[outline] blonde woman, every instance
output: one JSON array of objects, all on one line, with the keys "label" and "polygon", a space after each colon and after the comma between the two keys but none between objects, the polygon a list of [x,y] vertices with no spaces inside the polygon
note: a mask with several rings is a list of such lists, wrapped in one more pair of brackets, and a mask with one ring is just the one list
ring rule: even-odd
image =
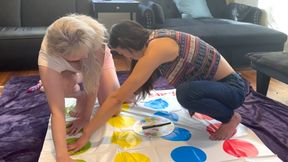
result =
[{"label": "blonde woman", "polygon": [[105,44],[106,38],[106,28],[95,20],[90,17],[83,15],[77,15],[73,14],[58,19],[52,24],[48,28],[43,40],[39,54],[38,62],[40,75],[48,100],[51,112],[52,133],[56,152],[56,159],[58,162],[73,161],[69,156],[66,140],[66,130],[64,108],[64,97],[75,97],[77,100],[76,111],[73,115],[79,118],[72,123],[68,130],[68,134],[75,134],[89,122],[92,109],[97,97],[101,105],[107,96],[113,91],[120,87],[115,70],[113,59],[109,49]]}]

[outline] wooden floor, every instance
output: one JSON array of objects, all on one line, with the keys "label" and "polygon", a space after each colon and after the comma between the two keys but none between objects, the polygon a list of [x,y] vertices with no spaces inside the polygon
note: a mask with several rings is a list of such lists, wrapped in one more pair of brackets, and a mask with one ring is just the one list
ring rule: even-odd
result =
[{"label": "wooden floor", "polygon": [[[287,105],[288,105],[288,85],[274,79],[271,79],[268,91],[267,96],[271,98]],[[36,70],[28,70],[24,71],[1,71],[0,74],[0,96],[2,91],[4,87],[6,82],[13,76],[25,76],[38,75],[38,71]],[[116,67],[117,71],[125,71],[129,69],[129,64],[127,60],[120,56],[114,56],[114,60]],[[253,70],[238,70],[242,75],[244,77],[251,82],[251,83],[255,90],[256,84],[256,72]]]}]

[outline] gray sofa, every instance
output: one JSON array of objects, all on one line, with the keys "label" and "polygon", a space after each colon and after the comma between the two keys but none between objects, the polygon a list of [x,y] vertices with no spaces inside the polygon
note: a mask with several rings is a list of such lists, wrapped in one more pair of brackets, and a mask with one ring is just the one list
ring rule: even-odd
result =
[{"label": "gray sofa", "polygon": [[46,29],[53,21],[62,16],[69,13],[81,13],[89,15],[91,14],[92,5],[90,0],[1,0],[0,3],[0,71],[9,70],[16,70],[37,68],[37,62],[38,54],[43,36],[44,36]]},{"label": "gray sofa", "polygon": [[164,28],[177,30],[189,33],[199,37],[215,47],[227,60],[233,67],[240,68],[245,68],[250,67],[250,60],[244,55],[253,52],[283,51],[284,44],[287,38],[287,35],[278,31],[259,25],[262,13],[262,11],[258,8],[236,3],[226,4],[225,0],[206,0],[209,9],[213,17],[207,18],[208,17],[190,18],[182,18],[180,12],[175,3],[176,0],[143,0],[139,7],[138,21],[147,28],[152,29]]}]

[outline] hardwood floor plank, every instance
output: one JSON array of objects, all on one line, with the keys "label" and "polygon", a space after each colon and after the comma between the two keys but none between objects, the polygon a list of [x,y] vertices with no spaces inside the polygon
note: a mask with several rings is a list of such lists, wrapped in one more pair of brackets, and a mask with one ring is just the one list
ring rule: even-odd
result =
[{"label": "hardwood floor plank", "polygon": [[24,76],[39,75],[38,70],[36,69],[34,70],[18,71],[8,71],[0,72],[0,86],[4,86],[7,81],[13,76]]}]

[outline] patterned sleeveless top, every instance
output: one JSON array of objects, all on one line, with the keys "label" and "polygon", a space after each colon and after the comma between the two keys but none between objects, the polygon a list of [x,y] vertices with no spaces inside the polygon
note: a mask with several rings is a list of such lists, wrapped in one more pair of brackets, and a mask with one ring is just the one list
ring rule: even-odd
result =
[{"label": "patterned sleeveless top", "polygon": [[156,38],[169,37],[173,39],[178,43],[179,47],[179,55],[176,59],[171,62],[166,63],[159,66],[159,70],[162,76],[164,76],[170,84],[176,87],[185,81],[202,80],[212,80],[217,70],[219,64],[220,58],[220,53],[216,49],[199,38],[195,36],[185,33],[171,30],[163,29],[158,30],[154,30],[151,34],[148,42]]}]

